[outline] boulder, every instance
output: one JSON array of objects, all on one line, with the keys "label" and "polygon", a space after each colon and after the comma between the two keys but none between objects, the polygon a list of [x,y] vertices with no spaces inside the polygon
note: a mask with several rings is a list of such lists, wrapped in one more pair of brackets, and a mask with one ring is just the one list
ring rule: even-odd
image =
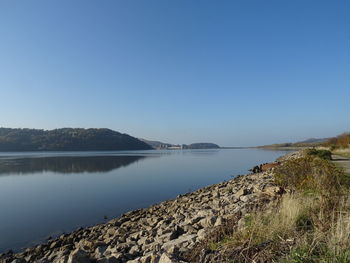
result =
[{"label": "boulder", "polygon": [[90,258],[86,251],[79,249],[77,249],[73,251],[69,256],[67,263],[90,263]]},{"label": "boulder", "polygon": [[198,231],[197,235],[199,240],[204,240],[206,237],[207,236],[206,233],[205,229],[202,229]]},{"label": "boulder", "polygon": [[23,259],[15,259],[10,263],[27,263],[27,261]]},{"label": "boulder", "polygon": [[214,226],[215,223],[217,219],[217,216],[211,216],[207,217],[199,221],[199,223],[202,227],[206,228]]},{"label": "boulder", "polygon": [[131,247],[128,253],[133,256],[136,256],[140,254],[140,249],[138,245],[135,245]]},{"label": "boulder", "polygon": [[110,257],[104,258],[102,258],[97,260],[96,263],[121,263],[122,261],[113,256]]},{"label": "boulder", "polygon": [[185,262],[174,258],[169,255],[165,253],[164,252],[160,258],[158,263],[185,263]]},{"label": "boulder", "polygon": [[220,215],[219,218],[218,216],[214,225],[216,228],[216,226],[220,226],[223,225],[224,220]]},{"label": "boulder", "polygon": [[251,188],[246,187],[242,187],[241,189],[234,194],[235,197],[239,199],[241,196],[245,196],[246,195],[251,194],[253,189]]},{"label": "boulder", "polygon": [[196,240],[197,236],[196,234],[191,234],[193,235],[185,235],[181,236],[178,238],[165,243],[162,245],[162,249],[166,250],[164,251],[169,251],[174,250],[174,247],[181,248],[179,247],[184,248],[189,242],[193,242]]},{"label": "boulder", "polygon": [[178,263],[178,261],[176,260],[171,259],[170,256],[165,253],[164,252],[160,258],[159,263]]},{"label": "boulder", "polygon": [[102,258],[107,248],[107,246],[100,246],[96,248],[95,251],[94,256],[97,258]]},{"label": "boulder", "polygon": [[67,263],[68,261],[68,256],[64,256],[62,257],[57,258],[52,262],[55,263]]}]

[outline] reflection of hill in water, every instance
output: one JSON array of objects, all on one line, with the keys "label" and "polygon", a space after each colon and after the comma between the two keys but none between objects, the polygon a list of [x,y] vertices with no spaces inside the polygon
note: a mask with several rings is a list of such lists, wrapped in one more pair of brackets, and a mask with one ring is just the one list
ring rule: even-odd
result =
[{"label": "reflection of hill in water", "polygon": [[106,172],[126,166],[145,158],[145,156],[96,156],[78,157],[66,156],[64,157],[54,157],[32,158],[10,159],[0,159],[0,175],[11,174],[24,174],[31,173],[48,171],[62,173],[72,173],[95,172]]}]

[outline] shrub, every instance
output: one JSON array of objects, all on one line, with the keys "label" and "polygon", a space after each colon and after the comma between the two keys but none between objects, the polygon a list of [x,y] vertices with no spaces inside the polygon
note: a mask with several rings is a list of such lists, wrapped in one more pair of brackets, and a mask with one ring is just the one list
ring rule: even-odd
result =
[{"label": "shrub", "polygon": [[316,193],[321,195],[330,197],[340,195],[341,183],[344,176],[343,172],[340,168],[336,167],[333,163],[323,159],[308,156],[302,158],[289,160],[278,167],[275,168],[275,179],[276,183],[284,187],[292,188],[290,189],[300,191],[307,193]]},{"label": "shrub", "polygon": [[322,159],[329,160],[333,159],[332,158],[332,154],[331,151],[327,150],[319,150],[314,148],[312,149],[307,150],[307,155],[318,157]]}]

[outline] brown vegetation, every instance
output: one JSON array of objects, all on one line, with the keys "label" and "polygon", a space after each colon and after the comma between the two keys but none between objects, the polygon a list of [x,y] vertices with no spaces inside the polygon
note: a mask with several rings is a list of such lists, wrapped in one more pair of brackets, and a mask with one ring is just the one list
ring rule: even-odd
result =
[{"label": "brown vegetation", "polygon": [[346,148],[349,147],[350,143],[350,133],[344,133],[336,137],[330,139],[323,145],[329,147],[332,149]]}]

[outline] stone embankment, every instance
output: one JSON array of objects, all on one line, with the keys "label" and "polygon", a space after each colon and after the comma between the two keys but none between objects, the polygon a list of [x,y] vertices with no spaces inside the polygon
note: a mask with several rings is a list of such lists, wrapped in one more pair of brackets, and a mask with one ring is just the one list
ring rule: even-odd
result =
[{"label": "stone embankment", "polygon": [[274,184],[271,170],[261,173],[239,176],[229,181],[213,185],[188,194],[182,195],[173,200],[166,201],[148,208],[134,211],[125,214],[104,224],[78,230],[69,234],[65,234],[55,239],[50,240],[45,244],[39,245],[16,254],[8,253],[0,255],[0,263],[88,263],[92,262],[99,263],[166,263],[185,262],[182,256],[207,237],[213,231],[224,224],[234,215],[238,213],[243,216],[248,212],[251,206],[261,200],[268,202],[277,199],[281,192],[280,188]]}]

